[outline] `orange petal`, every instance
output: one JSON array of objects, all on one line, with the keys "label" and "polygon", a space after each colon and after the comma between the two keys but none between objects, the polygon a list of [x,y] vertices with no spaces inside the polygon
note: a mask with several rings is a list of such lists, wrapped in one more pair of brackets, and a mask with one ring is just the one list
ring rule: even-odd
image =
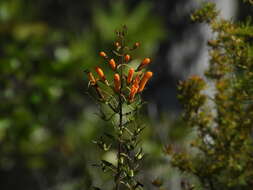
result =
[{"label": "orange petal", "polygon": [[130,68],[128,74],[127,80],[127,84],[130,84],[132,80],[134,73],[134,69],[132,68]]},{"label": "orange petal", "polygon": [[129,101],[131,101],[135,98],[134,97],[138,90],[138,87],[137,89],[135,85],[132,85],[129,96]]},{"label": "orange petal", "polygon": [[116,73],[115,75],[114,73],[114,86],[115,84],[114,88],[115,86],[115,91],[118,92],[120,91],[121,85],[120,79],[120,75]]},{"label": "orange petal", "polygon": [[142,92],[144,89],[147,82],[153,75],[153,73],[149,71],[147,72],[146,72],[144,76],[142,78],[140,82],[140,83],[139,87],[138,92]]}]

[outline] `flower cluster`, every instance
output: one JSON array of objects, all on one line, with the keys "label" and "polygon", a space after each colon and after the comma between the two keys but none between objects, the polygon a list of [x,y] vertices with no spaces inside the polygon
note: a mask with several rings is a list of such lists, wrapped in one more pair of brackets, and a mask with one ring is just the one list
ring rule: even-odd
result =
[{"label": "flower cluster", "polygon": [[[95,78],[92,72],[87,71],[87,75],[89,79],[89,85],[95,89],[99,97],[102,101],[106,101],[104,94],[107,94],[101,90],[99,86],[99,82],[101,82],[107,86],[113,89],[115,93],[119,93],[130,103],[134,101],[136,94],[141,93],[144,89],[148,81],[152,77],[153,73],[151,71],[143,72],[144,68],[151,63],[151,58],[144,58],[143,60],[136,69],[130,66],[131,58],[130,54],[125,54],[121,55],[121,54],[114,52],[119,58],[117,63],[114,58],[110,58],[103,50],[98,54],[105,60],[106,64],[105,65],[111,68],[114,73],[113,78],[113,82],[109,82],[102,68],[98,66],[96,66],[95,70],[99,78]],[[116,41],[115,45],[118,52],[122,47],[120,43]],[[133,47],[132,50],[140,46],[140,43],[136,42]],[[124,71],[127,70],[126,75],[121,68],[125,66]]]}]

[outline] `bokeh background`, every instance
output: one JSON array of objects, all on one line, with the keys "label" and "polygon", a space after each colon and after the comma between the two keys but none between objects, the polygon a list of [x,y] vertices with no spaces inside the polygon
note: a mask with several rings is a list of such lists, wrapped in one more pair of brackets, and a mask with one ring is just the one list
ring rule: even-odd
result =
[{"label": "bokeh background", "polygon": [[[153,189],[151,183],[155,179],[163,180],[166,188],[175,190],[180,189],[180,180],[183,176],[176,170],[169,167],[169,160],[163,152],[163,147],[169,143],[185,143],[190,137],[189,132],[180,120],[181,107],[176,98],[176,83],[192,74],[202,74],[207,65],[208,60],[206,42],[211,35],[206,26],[191,23],[189,14],[200,5],[201,1],[195,0],[180,0],[176,1],[160,0],[155,1],[141,0],[45,0],[0,0],[0,190],[88,190],[95,186],[102,187],[109,190],[111,184],[110,177],[91,165],[99,162],[99,158],[111,160],[116,155],[113,151],[105,153],[100,152],[92,141],[100,136],[103,132],[112,130],[109,124],[102,121],[96,114],[98,110],[95,104],[87,94],[87,79],[84,75],[83,71],[88,68],[92,69],[96,64],[102,64],[98,54],[100,50],[108,51],[112,48],[115,30],[125,24],[129,29],[128,40],[130,44],[136,41],[141,42],[141,48],[134,54],[135,58],[151,57],[153,61],[150,69],[154,70],[154,76],[152,80],[144,94],[144,98],[148,103],[143,109],[142,119],[146,126],[142,139],[142,143],[146,157],[140,177],[147,189]],[[217,4],[223,16],[237,20],[244,19],[247,14],[252,14],[252,10],[248,10],[239,0],[217,0]]]}]

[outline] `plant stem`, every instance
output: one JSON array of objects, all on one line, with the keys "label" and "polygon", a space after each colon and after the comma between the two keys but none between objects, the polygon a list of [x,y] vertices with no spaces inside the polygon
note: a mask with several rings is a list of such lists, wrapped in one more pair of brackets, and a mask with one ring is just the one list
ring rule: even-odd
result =
[{"label": "plant stem", "polygon": [[[123,83],[123,69],[122,65],[124,61],[124,57],[122,56],[121,60],[120,75],[121,86],[119,94],[119,106],[120,110],[119,115],[119,127],[118,144],[118,160],[117,173],[116,186],[116,190],[119,190],[120,188],[120,183],[121,167],[120,160],[122,149],[121,138],[122,134],[123,118],[123,102],[121,94],[122,93]],[[121,41],[122,47],[123,45],[123,39],[122,37]],[[124,51],[123,54],[124,56]]]},{"label": "plant stem", "polygon": [[121,138],[123,118],[122,111],[122,99],[120,94],[119,96],[119,104],[120,108],[119,117],[119,128],[118,143],[118,159],[117,174],[116,173],[117,177],[116,186],[116,190],[119,190],[120,179],[121,169],[120,161],[121,153]]}]

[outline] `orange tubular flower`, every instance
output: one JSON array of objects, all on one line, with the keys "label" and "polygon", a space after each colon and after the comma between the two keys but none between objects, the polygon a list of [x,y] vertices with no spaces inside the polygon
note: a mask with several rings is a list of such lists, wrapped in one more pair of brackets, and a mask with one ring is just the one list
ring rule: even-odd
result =
[{"label": "orange tubular flower", "polygon": [[137,69],[137,71],[140,71],[141,69],[149,64],[150,64],[151,60],[150,58],[144,58],[144,59],[141,63]]},{"label": "orange tubular flower", "polygon": [[133,101],[134,97],[138,90],[138,87],[137,87],[133,84],[130,91],[129,97],[129,101]]},{"label": "orange tubular flower", "polygon": [[139,86],[140,78],[139,73],[135,78],[133,82],[133,84],[138,90]]},{"label": "orange tubular flower", "polygon": [[106,80],[103,70],[99,67],[97,66],[95,69],[100,78],[104,81]]},{"label": "orange tubular flower", "polygon": [[95,69],[100,78],[105,82],[105,84],[109,86],[109,84],[105,77],[105,76],[102,69],[100,67],[96,67]]},{"label": "orange tubular flower", "polygon": [[125,57],[125,61],[128,62],[129,62],[131,58],[129,54],[126,54]]},{"label": "orange tubular flower", "polygon": [[145,74],[142,78],[140,82],[140,83],[139,87],[138,92],[142,92],[145,87],[146,84],[148,80],[152,77],[153,73],[149,71],[145,73]]},{"label": "orange tubular flower", "polygon": [[115,59],[110,59],[109,64],[114,71],[116,68],[116,64],[114,60]]},{"label": "orange tubular flower", "polygon": [[127,84],[130,84],[132,80],[134,72],[134,69],[132,68],[130,68],[128,74],[127,80]]},{"label": "orange tubular flower", "polygon": [[101,51],[99,54],[101,57],[106,58],[107,58],[107,56],[105,52]]},{"label": "orange tubular flower", "polygon": [[120,75],[116,73],[115,75],[114,73],[114,80],[115,90],[116,92],[120,92],[121,84],[120,79]]},{"label": "orange tubular flower", "polygon": [[93,72],[88,72],[87,74],[91,85],[95,85],[96,83],[96,81],[92,73]]}]

